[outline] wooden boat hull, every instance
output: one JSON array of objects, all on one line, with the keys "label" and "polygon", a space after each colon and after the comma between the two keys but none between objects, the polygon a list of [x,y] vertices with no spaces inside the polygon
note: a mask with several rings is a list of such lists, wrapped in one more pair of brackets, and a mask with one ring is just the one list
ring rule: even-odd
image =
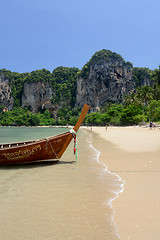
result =
[{"label": "wooden boat hull", "polygon": [[[41,140],[24,142],[15,143],[7,144],[1,144],[0,147],[0,165],[11,165],[18,164],[35,162],[39,161],[52,160],[57,163],[61,157],[66,149],[73,138],[74,134],[69,131],[69,132],[65,133],[55,136],[46,138]],[[73,127],[74,132],[77,132],[87,113],[89,108],[89,106],[85,104],[83,108],[82,112],[78,121],[74,128]]]},{"label": "wooden boat hull", "polygon": [[60,152],[62,148],[63,144],[69,136],[69,135],[73,135],[69,132],[68,133],[54,137],[48,138],[41,140],[29,143],[25,142],[21,144],[22,143],[17,143],[18,146],[12,147],[12,144],[9,144],[7,148],[0,151],[0,165],[17,164],[26,163],[45,160],[52,159],[56,161],[60,158]]}]

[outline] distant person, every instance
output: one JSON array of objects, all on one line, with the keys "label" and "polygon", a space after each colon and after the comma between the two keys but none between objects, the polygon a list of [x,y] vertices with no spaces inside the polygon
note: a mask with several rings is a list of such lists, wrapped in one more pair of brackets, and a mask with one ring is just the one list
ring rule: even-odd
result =
[{"label": "distant person", "polygon": [[149,125],[150,129],[152,129],[152,123],[151,121]]},{"label": "distant person", "polygon": [[155,131],[156,126],[155,121],[153,124],[154,129]]},{"label": "distant person", "polygon": [[105,127],[107,131],[107,123],[105,126]]}]

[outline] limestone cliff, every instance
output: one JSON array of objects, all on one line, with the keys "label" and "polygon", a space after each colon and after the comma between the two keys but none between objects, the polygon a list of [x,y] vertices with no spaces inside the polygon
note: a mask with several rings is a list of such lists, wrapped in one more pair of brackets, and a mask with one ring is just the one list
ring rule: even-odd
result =
[{"label": "limestone cliff", "polygon": [[[144,68],[133,68],[132,64],[124,60],[119,54],[106,50],[102,50],[95,53],[92,57],[89,62],[85,64],[81,71],[76,68],[57,67],[52,73],[45,69],[37,70],[30,73],[21,73],[12,72],[4,69],[0,70],[0,105],[5,105],[10,111],[13,107],[13,105],[24,108],[28,108],[33,112],[37,112],[45,108],[56,115],[59,108],[66,106],[73,108],[75,105],[75,98],[76,100],[76,106],[82,107],[84,103],[90,104],[90,110],[95,111],[109,102],[114,103],[121,103],[124,96],[131,92],[135,91],[136,87],[145,85],[150,83],[151,70]],[[76,77],[77,79],[77,92],[76,89]]]},{"label": "limestone cliff", "polygon": [[5,78],[3,73],[1,73],[0,76],[0,105],[5,105],[3,106],[7,107],[8,110],[12,110],[13,109],[14,101],[13,97],[11,95],[11,88],[9,84],[9,80],[6,78]]},{"label": "limestone cliff", "polygon": [[108,102],[122,102],[123,96],[130,92],[134,90],[135,84],[132,79],[132,71],[133,67],[131,63],[126,63],[123,58],[119,55],[110,51],[106,50],[102,50],[94,54],[90,61],[83,67],[77,79],[77,92],[76,105],[82,107],[84,103],[90,104],[90,111],[94,111],[105,105]]},{"label": "limestone cliff", "polygon": [[51,112],[53,112],[54,108],[53,104],[52,103],[53,92],[51,86],[50,88],[49,84],[42,82],[35,82],[29,83],[25,82],[24,85],[24,89],[22,97],[22,108],[28,107],[32,112],[37,112],[42,109],[47,109]]}]

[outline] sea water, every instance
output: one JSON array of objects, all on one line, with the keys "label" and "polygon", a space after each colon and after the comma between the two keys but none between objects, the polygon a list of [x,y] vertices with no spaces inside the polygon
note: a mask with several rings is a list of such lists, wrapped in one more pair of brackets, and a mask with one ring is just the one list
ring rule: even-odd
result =
[{"label": "sea water", "polygon": [[[110,204],[111,199],[115,198],[115,193],[120,187],[118,179],[107,171],[105,166],[99,162],[100,151],[92,145],[93,134],[85,130],[81,129],[78,133],[78,162],[75,161],[75,157],[73,153],[73,141],[67,149],[62,158],[60,163],[55,165],[42,164],[30,165],[30,164],[18,166],[4,167],[0,167],[0,225],[1,239],[6,240],[16,239],[17,240],[33,240],[37,239],[42,240],[71,240],[69,239],[91,240],[102,239],[115,240],[119,239],[113,217],[114,212]],[[0,143],[23,141],[42,138],[68,131],[68,129],[62,128],[34,128],[0,127]]]}]

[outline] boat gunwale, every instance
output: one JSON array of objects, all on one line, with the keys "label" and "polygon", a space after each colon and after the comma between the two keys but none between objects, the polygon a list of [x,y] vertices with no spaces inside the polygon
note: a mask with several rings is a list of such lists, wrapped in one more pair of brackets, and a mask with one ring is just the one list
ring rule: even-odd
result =
[{"label": "boat gunwale", "polygon": [[[42,143],[42,142],[58,138],[62,137],[64,134],[64,136],[70,134],[71,134],[69,130],[68,132],[59,134],[57,135],[44,138],[36,140],[25,141],[21,142],[10,143],[0,144],[0,146],[3,146],[7,145],[7,147],[3,147],[3,148],[0,147],[0,151],[10,150],[18,148],[16,149],[19,149],[20,148],[32,146],[36,144]],[[15,146],[10,146],[10,147],[8,146],[13,144],[15,144]],[[16,144],[20,144],[21,145],[16,145]]]}]

